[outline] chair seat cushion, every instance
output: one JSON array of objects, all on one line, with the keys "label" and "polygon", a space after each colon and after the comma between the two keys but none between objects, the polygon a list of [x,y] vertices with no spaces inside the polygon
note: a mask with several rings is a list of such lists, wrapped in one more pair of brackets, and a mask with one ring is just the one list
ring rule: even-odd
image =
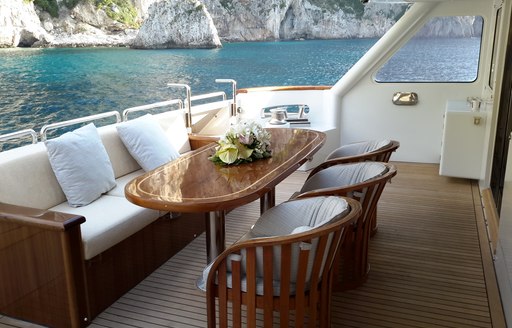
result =
[{"label": "chair seat cushion", "polygon": [[84,249],[85,260],[90,259],[130,236],[159,218],[159,211],[144,208],[133,204],[124,198],[104,195],[91,204],[78,208],[70,207],[67,203],[63,203],[52,208],[50,210],[73,214],[81,215],[86,218],[86,222],[81,225],[81,232]]},{"label": "chair seat cushion", "polygon": [[358,163],[337,165],[329,167],[318,172],[307,180],[301,189],[300,193],[319,189],[341,187],[357,184],[382,175],[386,173],[388,169],[384,164],[376,162],[362,162]]},{"label": "chair seat cushion", "polygon": [[256,238],[281,236],[302,232],[304,231],[293,231],[300,227],[304,229],[305,227],[316,228],[331,221],[333,217],[348,212],[348,207],[347,202],[343,199],[336,197],[315,197],[298,200],[285,202],[266,211],[256,222],[253,226],[239,241]]},{"label": "chair seat cushion", "polygon": [[378,150],[391,144],[391,139],[385,139],[383,140],[375,140],[353,143],[345,145],[340,147],[332,152],[327,156],[326,160],[334,159],[335,158],[346,157],[364,154]]},{"label": "chair seat cushion", "polygon": [[[196,282],[196,286],[202,291],[206,292],[206,285],[207,277],[211,268],[213,262],[204,269],[203,274]],[[264,295],[264,282],[262,277],[256,277],[256,295]],[[280,295],[281,282],[278,280],[272,280],[273,292],[274,297]],[[244,275],[241,279],[241,291],[246,292],[247,290],[247,277]],[[227,282],[227,287],[232,289],[232,274],[228,271],[226,276]],[[296,284],[292,282],[289,284],[290,295],[294,295],[296,290]]]},{"label": "chair seat cushion", "polygon": [[[261,216],[250,230],[237,243],[251,239],[284,236],[301,233],[320,227],[342,217],[349,212],[349,206],[344,198],[332,197],[315,197],[289,201],[278,205],[268,210]],[[292,256],[290,276],[290,293],[295,293],[295,278],[297,274],[298,256],[301,247],[308,247],[310,254],[308,261],[308,268],[312,267],[316,248],[316,240],[309,245],[302,243],[293,244],[291,252]],[[257,247],[256,254],[256,291],[257,295],[263,295],[263,250]],[[280,247],[274,247],[274,262],[273,291],[276,296],[280,294],[280,268],[281,264]],[[246,265],[245,252],[243,249],[240,255],[231,255],[227,262],[227,284],[231,289],[231,259],[241,260],[242,269],[242,291],[246,291],[246,278],[244,274]],[[197,281],[198,288],[205,290],[208,276],[213,262],[203,270],[202,276]],[[307,275],[312,275],[309,268]]]}]

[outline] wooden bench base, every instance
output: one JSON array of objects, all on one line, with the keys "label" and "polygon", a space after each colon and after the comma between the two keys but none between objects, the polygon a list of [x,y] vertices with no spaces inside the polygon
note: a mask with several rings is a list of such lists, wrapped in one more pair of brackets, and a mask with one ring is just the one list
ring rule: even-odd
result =
[{"label": "wooden bench base", "polygon": [[[84,262],[79,225],[84,218],[51,212],[44,213],[50,218],[40,218],[33,222],[26,222],[30,217],[28,213],[20,210],[26,217],[11,216],[14,211],[8,207],[9,215],[5,214],[6,205],[0,204],[0,275],[0,313],[12,317],[51,327],[85,327],[99,314],[183,248],[205,230],[204,214],[184,214],[172,220],[167,214],[133,235],[90,260]],[[63,220],[55,224],[55,218]]]}]

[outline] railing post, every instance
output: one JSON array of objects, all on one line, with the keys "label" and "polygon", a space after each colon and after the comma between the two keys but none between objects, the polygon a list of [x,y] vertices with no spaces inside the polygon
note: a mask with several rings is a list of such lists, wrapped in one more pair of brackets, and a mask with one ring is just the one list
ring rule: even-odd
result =
[{"label": "railing post", "polygon": [[189,133],[192,131],[192,123],[191,102],[191,90],[190,86],[186,84],[176,83],[168,83],[167,86],[172,87],[180,87],[185,88],[186,92],[186,105],[187,109],[186,116],[186,126]]},{"label": "railing post", "polygon": [[215,82],[218,83],[231,83],[232,85],[232,92],[233,96],[232,99],[233,103],[231,105],[230,117],[237,117],[237,108],[236,97],[237,87],[237,83],[235,80],[231,79],[216,79]]}]

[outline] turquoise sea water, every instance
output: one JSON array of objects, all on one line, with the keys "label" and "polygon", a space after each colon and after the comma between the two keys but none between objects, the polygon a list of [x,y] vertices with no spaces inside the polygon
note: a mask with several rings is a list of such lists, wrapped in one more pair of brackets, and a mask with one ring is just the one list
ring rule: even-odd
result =
[{"label": "turquoise sea water", "polygon": [[[231,98],[231,85],[214,83],[217,78],[236,79],[239,88],[284,85],[334,85],[374,43],[377,39],[355,39],[351,40],[324,40],[225,44],[222,49],[152,50],[137,50],[124,48],[20,49],[0,50],[0,135],[30,127],[37,131],[45,124],[115,110],[121,112],[127,108],[159,101],[184,97],[184,90],[167,88],[167,83],[184,83],[190,85],[193,96],[224,89]],[[477,78],[480,43],[480,38],[441,39],[415,39],[401,49],[377,74],[377,81],[404,81],[427,82],[435,81],[470,82]]]},{"label": "turquoise sea water", "polygon": [[231,96],[230,85],[214,83],[215,78],[236,79],[239,88],[261,86],[286,85],[332,85],[375,43],[376,39],[359,39],[355,40],[330,40],[242,43],[225,44],[222,49],[154,50],[138,50],[122,48],[22,49],[0,50],[0,134],[31,127],[37,131],[45,124],[112,110],[121,111],[126,108],[177,97],[183,98],[183,92],[167,88],[166,83],[185,83],[190,85],[194,95],[220,90],[224,90]]}]

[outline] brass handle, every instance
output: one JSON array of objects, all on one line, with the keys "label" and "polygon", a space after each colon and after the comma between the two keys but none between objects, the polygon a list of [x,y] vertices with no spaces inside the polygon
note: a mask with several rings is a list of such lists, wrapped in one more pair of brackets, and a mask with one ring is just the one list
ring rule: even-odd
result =
[{"label": "brass handle", "polygon": [[393,96],[392,100],[394,105],[408,105],[406,106],[416,105],[418,102],[418,94],[414,92],[396,92]]}]

